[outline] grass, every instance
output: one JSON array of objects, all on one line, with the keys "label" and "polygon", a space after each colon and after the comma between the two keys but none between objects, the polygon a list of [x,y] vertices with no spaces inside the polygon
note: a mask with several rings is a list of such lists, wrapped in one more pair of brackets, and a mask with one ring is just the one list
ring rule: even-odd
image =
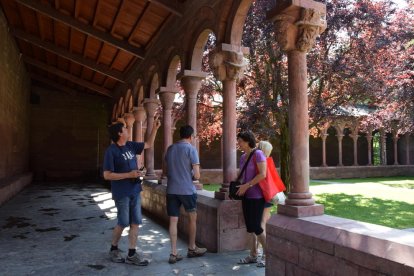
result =
[{"label": "grass", "polygon": [[[318,180],[312,180],[310,183],[310,190],[314,195],[315,200],[325,206],[325,214],[367,222],[400,229],[409,228],[414,228],[414,177],[384,177],[382,178],[344,179]],[[218,184],[204,185],[204,189],[212,191],[217,191],[220,187],[219,183]],[[271,212],[276,212],[276,206],[275,206]]]}]

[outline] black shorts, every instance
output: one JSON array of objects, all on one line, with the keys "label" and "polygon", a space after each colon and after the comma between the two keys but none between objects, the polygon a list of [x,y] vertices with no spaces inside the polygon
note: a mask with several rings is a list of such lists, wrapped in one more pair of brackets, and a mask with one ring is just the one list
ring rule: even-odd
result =
[{"label": "black shorts", "polygon": [[265,202],[264,198],[258,199],[243,198],[242,203],[243,213],[248,234],[249,233],[254,233],[258,235],[262,234],[263,230],[261,226],[261,224],[263,213]]},{"label": "black shorts", "polygon": [[182,205],[183,205],[186,212],[196,212],[196,208],[197,194],[195,193],[192,195],[185,195],[167,194],[166,200],[167,206],[167,212],[168,216],[173,217],[179,217],[181,204]]}]

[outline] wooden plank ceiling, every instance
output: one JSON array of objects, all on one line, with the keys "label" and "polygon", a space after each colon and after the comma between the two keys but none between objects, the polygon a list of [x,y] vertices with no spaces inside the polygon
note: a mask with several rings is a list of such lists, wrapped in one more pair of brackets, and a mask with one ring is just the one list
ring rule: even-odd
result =
[{"label": "wooden plank ceiling", "polygon": [[97,93],[111,98],[117,85],[124,83],[126,74],[136,63],[145,58],[145,54],[152,45],[154,40],[171,17],[182,16],[182,3],[186,0],[33,0],[0,0],[0,4],[7,19],[11,34],[15,37],[19,48],[33,81],[45,84],[53,83],[55,87],[65,87],[88,93]]}]

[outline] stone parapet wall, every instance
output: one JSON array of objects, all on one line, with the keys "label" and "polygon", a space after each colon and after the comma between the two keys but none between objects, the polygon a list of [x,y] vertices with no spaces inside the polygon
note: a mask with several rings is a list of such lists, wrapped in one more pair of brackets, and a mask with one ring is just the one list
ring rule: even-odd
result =
[{"label": "stone parapet wall", "polygon": [[[379,177],[402,176],[414,176],[414,166],[400,165],[394,166],[394,165],[387,166],[354,166],[332,167],[310,167],[310,179],[324,179],[347,178],[358,178]],[[222,182],[222,174],[223,174],[221,169],[206,169],[201,171],[201,183],[205,184],[220,183]]]},{"label": "stone parapet wall", "polygon": [[299,219],[280,215],[273,215],[267,226],[267,258],[266,275],[381,275],[414,275],[414,233],[356,221],[324,215]]},{"label": "stone parapet wall", "polygon": [[310,179],[323,179],[346,178],[358,178],[379,177],[402,176],[414,176],[414,166],[412,165],[409,166],[405,165],[391,165],[387,166],[354,166],[332,167],[314,167],[310,168]]},{"label": "stone parapet wall", "polygon": [[[203,191],[198,191],[197,206],[197,230],[196,239],[197,243],[203,245],[211,252],[222,252],[242,250],[246,248],[246,231],[240,201],[220,200],[214,198],[213,192]],[[141,193],[142,203],[142,207],[147,214],[162,224],[167,226],[169,221],[166,210],[166,186],[149,181],[144,181],[143,186],[143,192]],[[179,235],[186,237],[188,233],[188,216],[181,207],[178,227]]]}]

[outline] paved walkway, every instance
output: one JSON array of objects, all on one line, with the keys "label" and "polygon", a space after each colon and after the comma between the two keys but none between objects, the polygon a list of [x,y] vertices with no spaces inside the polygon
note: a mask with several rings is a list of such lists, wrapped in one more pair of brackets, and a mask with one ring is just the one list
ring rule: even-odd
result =
[{"label": "paved walkway", "polygon": [[[115,224],[116,211],[109,191],[100,186],[73,184],[68,183],[56,185],[32,185],[4,205],[0,207],[0,259],[1,275],[144,275],[264,275],[265,270],[252,265],[237,266],[236,261],[247,253],[243,252],[217,254],[209,253],[203,258],[186,259],[174,265],[167,264],[169,252],[169,238],[166,230],[149,219],[144,217],[144,223],[140,229],[139,242],[140,250],[152,257],[152,263],[147,267],[137,267],[132,265],[111,263],[107,259],[112,229]],[[186,243],[180,239],[178,244],[182,254],[186,254]],[[127,250],[127,236],[121,239],[120,248]],[[122,235],[128,235],[126,230]]]}]

